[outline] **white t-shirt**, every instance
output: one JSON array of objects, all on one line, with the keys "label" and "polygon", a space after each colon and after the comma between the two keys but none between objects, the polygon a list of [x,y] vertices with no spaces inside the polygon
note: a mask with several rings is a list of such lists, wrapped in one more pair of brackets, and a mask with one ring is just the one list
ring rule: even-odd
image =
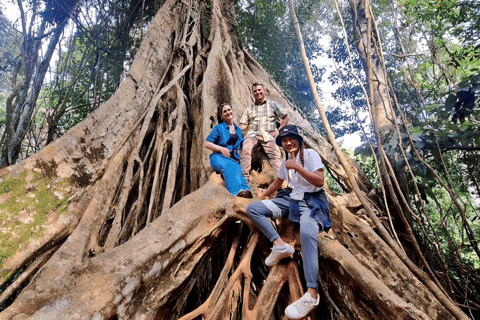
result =
[{"label": "white t-shirt", "polygon": [[[303,178],[299,173],[292,169],[287,172],[286,165],[286,160],[284,159],[281,165],[278,173],[278,177],[284,180],[288,180],[288,185],[291,189],[296,190],[302,192],[316,192],[320,191],[325,187],[317,187],[313,185]],[[318,170],[323,168],[323,164],[320,157],[315,150],[311,149],[304,149],[304,168],[310,172],[314,172]],[[301,165],[300,156],[300,151],[296,158],[297,163]]]}]

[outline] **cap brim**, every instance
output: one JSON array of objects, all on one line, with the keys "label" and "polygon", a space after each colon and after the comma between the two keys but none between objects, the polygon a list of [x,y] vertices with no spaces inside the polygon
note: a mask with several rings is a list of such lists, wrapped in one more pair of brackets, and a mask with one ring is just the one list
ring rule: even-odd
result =
[{"label": "cap brim", "polygon": [[294,133],[285,133],[287,134],[278,135],[276,138],[276,144],[281,147],[282,145],[282,138],[286,136],[290,136],[294,138],[298,141],[300,146],[301,146],[303,142],[303,138],[301,136]]}]

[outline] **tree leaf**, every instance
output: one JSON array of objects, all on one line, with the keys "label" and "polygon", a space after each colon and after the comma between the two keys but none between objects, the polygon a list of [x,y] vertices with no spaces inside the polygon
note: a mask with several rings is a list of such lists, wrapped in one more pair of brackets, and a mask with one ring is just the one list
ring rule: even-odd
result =
[{"label": "tree leaf", "polygon": [[457,96],[454,94],[450,94],[445,103],[445,108],[447,112],[450,112],[453,108],[454,107],[457,100]]}]

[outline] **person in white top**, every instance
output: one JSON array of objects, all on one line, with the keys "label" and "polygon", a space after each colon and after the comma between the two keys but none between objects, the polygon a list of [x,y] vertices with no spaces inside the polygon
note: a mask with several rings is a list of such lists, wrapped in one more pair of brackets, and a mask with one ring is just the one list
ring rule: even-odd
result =
[{"label": "person in white top", "polygon": [[279,134],[276,139],[276,144],[283,147],[288,157],[282,161],[276,180],[263,192],[262,197],[266,198],[278,190],[282,185],[284,180],[288,180],[288,188],[282,189],[274,199],[254,202],[247,206],[247,213],[255,224],[273,244],[272,252],[265,260],[266,266],[273,266],[282,259],[291,256],[294,252],[294,248],[283,241],[268,219],[287,218],[292,221],[300,223],[300,236],[303,255],[303,264],[306,283],[308,289],[304,296],[286,308],[284,313],[291,319],[301,319],[313,310],[319,303],[320,297],[317,292],[318,286],[317,280],[318,274],[318,234],[323,231],[328,232],[332,224],[330,218],[329,207],[324,188],[323,163],[315,150],[302,148],[303,138],[299,135],[297,127],[293,125],[287,125],[280,129]]}]

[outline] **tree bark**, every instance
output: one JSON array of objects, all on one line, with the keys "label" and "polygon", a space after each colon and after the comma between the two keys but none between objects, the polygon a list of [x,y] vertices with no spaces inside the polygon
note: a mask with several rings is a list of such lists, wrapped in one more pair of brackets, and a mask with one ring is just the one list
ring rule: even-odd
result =
[{"label": "tree bark", "polygon": [[350,0],[354,29],[355,42],[360,53],[364,67],[368,77],[372,78],[370,91],[374,94],[370,97],[372,117],[376,119],[375,124],[380,133],[381,139],[380,143],[384,144],[389,140],[394,131],[392,102],[388,92],[388,79],[386,79],[378,53],[376,53],[370,58],[373,66],[371,70],[367,67],[367,63],[368,57],[367,52],[372,49],[375,53],[375,43],[368,47],[368,24],[365,12],[365,0]]},{"label": "tree bark", "polygon": [[[0,320],[24,316],[35,319],[194,319],[201,315],[207,319],[282,319],[285,306],[300,297],[305,287],[298,267],[301,259],[285,261],[268,270],[263,262],[270,245],[252,224],[245,212],[249,200],[232,196],[227,192],[219,175],[212,174],[204,142],[211,129],[221,120],[216,117],[217,106],[223,102],[231,103],[237,121],[252,100],[251,85],[258,81],[265,85],[269,99],[279,102],[294,124],[301,126],[305,133],[305,144],[318,152],[326,165],[352,190],[367,193],[373,188],[353,162],[343,159],[341,164],[330,144],[322,137],[297,113],[265,71],[235,40],[232,3],[193,1],[192,6],[172,0],[167,0],[152,21],[127,77],[113,96],[90,116],[44,149],[18,164],[0,171],[0,201],[7,211],[0,211],[1,278],[7,291],[12,278],[37,267],[36,258],[55,250],[34,275],[25,280],[29,285],[11,295],[12,302],[0,315]],[[330,232],[319,237],[321,271],[318,278],[324,284],[330,305],[321,305],[309,319],[319,318],[329,307],[335,315],[340,309],[345,319],[455,319],[426,286],[420,282],[374,230],[355,192],[340,195],[329,192],[333,226]],[[300,252],[298,225],[281,220],[277,225],[281,235]],[[268,165],[261,172],[252,176],[254,186],[270,175]],[[374,215],[382,217],[381,209],[374,209]],[[205,38],[203,30],[210,30]]]}]

